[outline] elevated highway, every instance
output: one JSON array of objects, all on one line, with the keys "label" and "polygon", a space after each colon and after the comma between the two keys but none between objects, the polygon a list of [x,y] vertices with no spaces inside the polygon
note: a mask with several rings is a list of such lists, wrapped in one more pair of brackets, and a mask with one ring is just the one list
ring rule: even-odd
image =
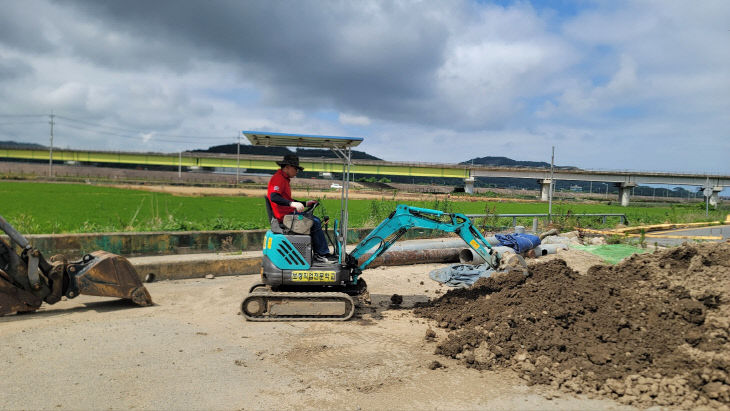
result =
[{"label": "elevated highway", "polygon": [[[53,161],[86,163],[153,165],[158,166],[181,167],[239,168],[253,170],[278,170],[276,163],[281,158],[273,156],[235,155],[191,152],[175,153],[114,152],[106,151],[73,150],[53,150]],[[546,201],[550,184],[550,170],[546,168],[521,168],[450,164],[378,161],[374,160],[354,160],[350,171],[355,174],[424,177],[455,178],[464,179],[466,192],[473,192],[474,182],[477,177],[500,177],[533,179],[542,182],[542,198]],[[726,187],[730,186],[730,175],[721,175],[635,171],[605,171],[559,168],[554,170],[554,180],[593,181],[602,183],[615,184],[619,189],[619,195],[622,205],[628,205],[631,188],[641,184],[689,185],[704,187],[709,187],[711,204],[717,204],[720,192]],[[301,158],[300,163],[308,171],[337,173],[342,172],[342,165],[339,159],[323,158]],[[0,152],[0,158],[7,159],[49,161],[49,151],[34,149],[10,149],[2,148]]]}]

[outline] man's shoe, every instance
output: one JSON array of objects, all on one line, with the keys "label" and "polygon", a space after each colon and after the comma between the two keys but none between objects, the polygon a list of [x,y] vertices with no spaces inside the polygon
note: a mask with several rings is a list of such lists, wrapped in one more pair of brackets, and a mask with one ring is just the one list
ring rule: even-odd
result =
[{"label": "man's shoe", "polygon": [[330,264],[337,263],[338,261],[338,257],[331,254],[323,255],[314,254],[314,261],[320,263],[326,264]]}]

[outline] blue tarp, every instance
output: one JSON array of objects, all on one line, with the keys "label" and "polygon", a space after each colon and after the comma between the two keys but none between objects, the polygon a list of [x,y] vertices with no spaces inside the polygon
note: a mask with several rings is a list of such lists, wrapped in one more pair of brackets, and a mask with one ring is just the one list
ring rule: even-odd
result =
[{"label": "blue tarp", "polygon": [[523,253],[541,244],[539,237],[531,234],[496,234],[495,236],[500,243],[499,245],[510,247],[516,251],[516,253]]}]

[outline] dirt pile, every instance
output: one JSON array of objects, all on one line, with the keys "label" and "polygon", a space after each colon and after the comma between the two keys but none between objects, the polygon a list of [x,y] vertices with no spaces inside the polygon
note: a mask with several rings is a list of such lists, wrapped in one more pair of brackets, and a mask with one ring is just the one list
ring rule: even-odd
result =
[{"label": "dirt pile", "polygon": [[528,277],[515,273],[480,280],[470,289],[454,290],[416,310],[417,314],[435,320],[439,327],[454,330],[437,345],[437,353],[462,360],[469,367],[488,369],[495,367],[512,367],[531,384],[548,384],[566,391],[611,397],[623,403],[644,406],[658,405],[688,408],[703,405],[715,408],[729,408],[730,402],[730,242],[684,246],[651,254],[635,255],[616,266],[593,266],[585,276],[575,272],[559,259],[532,266]]}]

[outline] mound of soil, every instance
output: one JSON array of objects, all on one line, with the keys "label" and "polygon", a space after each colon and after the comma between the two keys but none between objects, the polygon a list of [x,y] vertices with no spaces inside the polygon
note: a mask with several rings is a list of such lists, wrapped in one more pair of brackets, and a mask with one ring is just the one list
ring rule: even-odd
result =
[{"label": "mound of soil", "polygon": [[516,273],[499,275],[477,281],[472,288],[454,290],[416,310],[416,314],[435,320],[439,327],[453,330],[436,348],[437,353],[462,360],[466,366],[481,369],[496,367],[513,367],[529,384],[548,384],[566,391],[611,397],[623,403],[644,406],[658,405],[688,408],[702,405],[717,408],[728,408],[730,402],[730,242],[683,246],[651,254],[635,255],[616,266],[593,266],[585,276],[575,272],[559,259],[532,266],[528,276]]}]

